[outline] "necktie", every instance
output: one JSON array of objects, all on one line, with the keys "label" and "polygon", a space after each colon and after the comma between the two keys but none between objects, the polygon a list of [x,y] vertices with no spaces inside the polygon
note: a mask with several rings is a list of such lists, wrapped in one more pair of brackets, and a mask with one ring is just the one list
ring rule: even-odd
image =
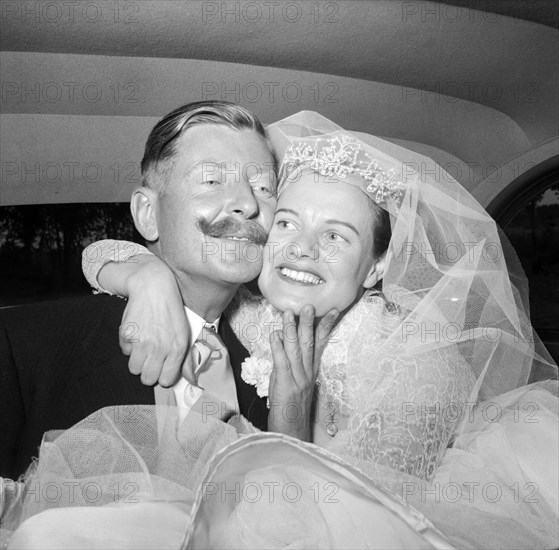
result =
[{"label": "necktie", "polygon": [[192,350],[198,387],[202,388],[203,392],[191,409],[206,417],[211,416],[225,421],[238,410],[235,381],[230,364],[227,350],[213,326],[206,324],[193,346]]}]

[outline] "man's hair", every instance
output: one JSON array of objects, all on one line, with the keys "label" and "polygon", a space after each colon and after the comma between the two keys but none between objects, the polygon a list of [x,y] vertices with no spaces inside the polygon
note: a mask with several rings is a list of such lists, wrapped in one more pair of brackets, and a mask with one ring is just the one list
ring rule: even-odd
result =
[{"label": "man's hair", "polygon": [[206,124],[221,125],[238,130],[253,130],[263,137],[273,156],[273,170],[277,173],[277,160],[264,128],[258,118],[242,107],[232,103],[220,101],[202,101],[187,104],[178,108],[161,119],[152,130],[147,140],[141,165],[142,185],[151,188],[160,193],[165,189],[176,148],[177,138],[190,128],[197,125]]}]

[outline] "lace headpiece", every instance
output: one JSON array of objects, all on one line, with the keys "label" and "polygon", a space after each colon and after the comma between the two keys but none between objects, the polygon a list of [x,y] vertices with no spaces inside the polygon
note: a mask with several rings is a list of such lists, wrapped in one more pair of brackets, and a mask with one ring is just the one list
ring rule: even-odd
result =
[{"label": "lace headpiece", "polygon": [[385,170],[377,160],[364,151],[362,145],[349,135],[341,134],[328,139],[310,140],[291,142],[283,158],[282,169],[283,173],[278,191],[278,195],[288,183],[295,180],[294,172],[300,167],[307,167],[325,176],[335,176],[339,178],[346,179],[348,175],[354,174],[360,177],[363,183],[359,187],[374,201],[383,207],[391,198],[397,206],[403,196],[405,187],[403,182],[395,178],[395,171],[391,168]]}]

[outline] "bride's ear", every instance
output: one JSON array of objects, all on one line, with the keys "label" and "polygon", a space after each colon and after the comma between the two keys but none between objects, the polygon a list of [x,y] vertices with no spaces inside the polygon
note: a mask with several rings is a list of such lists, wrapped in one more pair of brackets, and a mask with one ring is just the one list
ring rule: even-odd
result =
[{"label": "bride's ear", "polygon": [[386,259],[386,250],[380,257],[375,260],[365,279],[363,283],[363,287],[368,289],[373,287],[383,278]]},{"label": "bride's ear", "polygon": [[130,204],[130,208],[136,229],[146,240],[152,242],[157,240],[159,236],[157,220],[157,193],[151,189],[146,187],[138,187],[133,192]]}]

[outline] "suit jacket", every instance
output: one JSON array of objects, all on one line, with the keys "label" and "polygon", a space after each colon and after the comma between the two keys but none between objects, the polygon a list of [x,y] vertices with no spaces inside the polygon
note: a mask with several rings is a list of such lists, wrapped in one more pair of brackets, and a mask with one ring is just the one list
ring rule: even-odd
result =
[{"label": "suit jacket", "polygon": [[[119,298],[108,296],[90,296],[83,298],[14,307],[0,310],[0,476],[15,478],[25,471],[33,457],[37,455],[44,432],[55,429],[66,429],[103,407],[118,405],[155,404],[154,389],[141,383],[140,378],[131,374],[128,369],[128,358],[122,354],[118,341],[118,331],[126,303]],[[249,355],[237,338],[224,317],[220,323],[220,335],[228,349],[235,379],[240,412],[261,430],[266,430],[268,412],[265,398],[258,397],[255,388],[244,383],[240,375],[242,361]]]}]

